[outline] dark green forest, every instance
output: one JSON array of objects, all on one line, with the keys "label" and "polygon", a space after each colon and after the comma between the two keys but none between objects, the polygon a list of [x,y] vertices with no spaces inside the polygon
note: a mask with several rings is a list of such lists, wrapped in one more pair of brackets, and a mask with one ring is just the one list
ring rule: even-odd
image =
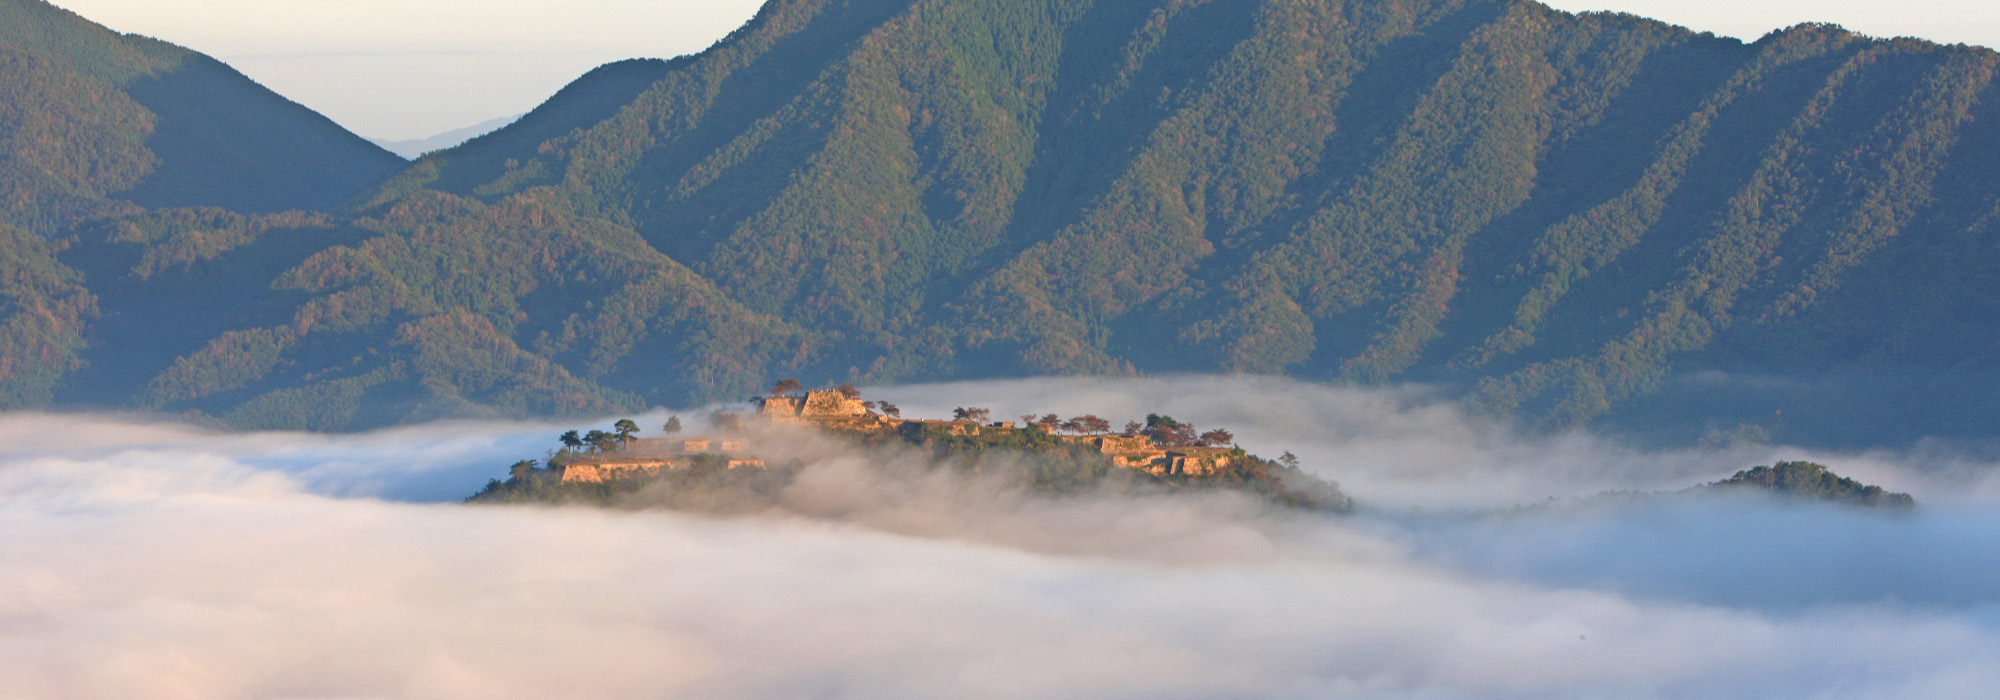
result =
[{"label": "dark green forest", "polygon": [[[1747,44],[1624,14],[1569,14],[1523,0],[773,0],[747,25],[701,55],[610,64],[584,76],[514,125],[389,174],[362,151],[291,160],[267,158],[285,134],[228,129],[163,104],[223,87],[220,64],[142,39],[111,34],[32,0],[0,1],[0,89],[41,98],[0,101],[8,272],[0,293],[0,407],[141,408],[246,426],[346,430],[439,416],[593,414],[753,395],[765,376],[872,383],[1044,375],[1258,373],[1350,384],[1437,383],[1491,412],[1547,429],[1591,425],[1696,436],[1718,430],[1821,442],[1993,436],[2000,409],[2000,55],[1983,48],[1863,37],[1830,25],[1800,25]],[[282,167],[257,183],[338,183],[240,201],[214,196],[257,167]]]},{"label": "dark green forest", "polygon": [[1910,494],[1889,492],[1879,486],[1869,485],[1833,473],[1826,466],[1806,461],[1788,461],[1741,471],[1727,479],[1700,487],[1697,492],[1725,492],[1743,491],[1760,492],[1797,500],[1816,501],[1874,508],[1895,509],[1915,508],[1916,502]]}]

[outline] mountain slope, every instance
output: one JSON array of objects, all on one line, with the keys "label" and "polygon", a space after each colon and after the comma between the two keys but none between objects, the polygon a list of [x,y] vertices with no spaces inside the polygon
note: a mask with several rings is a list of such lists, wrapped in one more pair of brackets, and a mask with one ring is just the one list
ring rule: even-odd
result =
[{"label": "mountain slope", "polygon": [[120,35],[39,0],[0,0],[0,121],[0,220],[44,234],[92,217],[136,211],[138,207],[220,206],[248,213],[270,213],[294,209],[332,210],[401,167],[403,160],[341,129],[329,120],[265,89],[214,59],[144,37]]},{"label": "mountain slope", "polygon": [[[226,206],[243,212],[266,213],[297,209],[333,210],[402,167],[402,161],[205,56],[147,38],[117,34],[39,0],[0,0],[0,259],[7,263],[0,271],[0,408],[39,407],[78,393],[74,373],[93,366],[119,368],[115,360],[170,351],[151,341],[178,333],[188,316],[155,317],[124,325],[99,313],[103,285],[58,258],[75,242],[69,228],[115,217],[144,216],[148,207]],[[259,287],[246,296],[194,295],[227,307],[258,295]],[[142,293],[172,298],[185,289],[147,289]],[[204,231],[188,230],[178,240],[200,239]],[[112,405],[128,403],[127,392]]]},{"label": "mountain slope", "polygon": [[[1996,190],[1992,51],[1868,39],[1829,26],[1805,25],[1748,45],[1621,15],[1567,15],[1527,2],[775,2],[742,34],[662,78],[611,119],[512,153],[506,174],[442,155],[435,187],[487,200],[522,192],[630,227],[758,311],[802,320],[839,341],[807,367],[870,379],[1139,370],[1284,372],[1331,379],[1479,381],[1485,402],[1571,424],[1649,392],[1679,369],[1794,370],[1803,344],[1819,364],[1962,369],[1996,349],[1982,334],[1949,336],[1922,356],[1898,350],[1884,322],[1981,326],[1957,315],[1913,313],[1911,294],[1967,299],[1962,286],[1983,284],[1990,251],[1943,242],[1982,240]],[[1900,295],[1845,294],[1846,285],[1911,248],[1938,245],[1971,256],[1927,261],[1960,277],[1952,287],[1907,268]],[[1772,337],[1815,337],[1780,346]]]},{"label": "mountain slope", "polygon": [[[1993,52],[1802,25],[1749,45],[1622,14],[1572,15],[1520,0],[774,0],[747,26],[700,56],[612,64],[586,76],[512,126],[414,163],[325,227],[347,237],[268,277],[280,295],[265,318],[220,321],[206,346],[156,355],[76,396],[281,425],[348,427],[475,406],[527,412],[741,397],[773,376],[872,382],[1055,373],[1254,372],[1363,383],[1418,380],[1460,387],[1481,405],[1555,427],[1601,420],[1725,427],[1748,421],[1800,436],[1851,437],[1861,421],[1885,435],[1992,435],[2000,342],[1993,329],[2000,125]],[[92,290],[122,274],[138,299],[160,288],[124,267],[83,274]],[[178,269],[191,289],[233,269],[222,258]],[[158,246],[98,228],[62,261],[93,245]],[[259,258],[263,237],[236,254]]]}]

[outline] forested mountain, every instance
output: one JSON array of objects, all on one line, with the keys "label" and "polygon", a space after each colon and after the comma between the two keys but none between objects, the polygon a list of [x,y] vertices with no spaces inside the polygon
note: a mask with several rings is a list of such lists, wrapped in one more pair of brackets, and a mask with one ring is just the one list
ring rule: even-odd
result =
[{"label": "forested mountain", "polygon": [[[48,273],[10,282],[48,298],[89,300],[88,333],[42,332],[39,348],[84,343],[76,371],[50,379],[56,403],[203,411],[238,424],[338,429],[471,410],[548,414],[745,396],[777,376],[868,382],[1054,374],[1254,372],[1358,383],[1422,381],[1463,388],[1479,405],[1553,427],[1637,417],[1852,437],[1854,424],[1880,431],[1992,436],[2000,370],[2000,104],[1992,84],[2000,57],[1988,49],[1861,37],[1831,26],[1802,25],[1747,44],[1622,14],[1573,15],[1519,0],[774,0],[748,25],[700,56],[610,64],[585,76],[512,126],[416,162],[334,217],[281,219],[216,212],[102,212],[34,260]],[[159,313],[186,319],[171,341],[121,348]],[[256,309],[213,309],[202,296],[265,298]]]},{"label": "forested mountain", "polygon": [[150,38],[117,34],[40,0],[0,0],[0,222],[45,235],[90,218],[137,212],[143,207],[217,206],[260,215],[294,209],[334,210],[400,168],[405,161],[343,130],[328,119],[271,92],[214,59]]}]

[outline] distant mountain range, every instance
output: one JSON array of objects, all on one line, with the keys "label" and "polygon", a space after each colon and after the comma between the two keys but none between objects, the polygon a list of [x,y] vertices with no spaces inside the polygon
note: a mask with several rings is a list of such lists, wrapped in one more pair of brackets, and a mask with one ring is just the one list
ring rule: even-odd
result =
[{"label": "distant mountain range", "polygon": [[[395,157],[241,81],[238,98],[215,100],[112,48],[65,54],[47,46],[154,47],[226,84],[220,64],[100,29],[31,0],[5,0],[6,35],[10,89],[82,96],[61,79],[99,91],[87,100],[10,100],[5,143],[62,144],[51,153],[106,152],[68,170],[7,166],[11,263],[0,335],[0,395],[9,407],[120,407],[208,415],[238,426],[349,429],[443,415],[596,413],[750,395],[776,376],[859,383],[1050,374],[1246,372],[1365,384],[1418,380],[1456,388],[1478,406],[1548,427],[1609,423],[1635,429],[1839,441],[1994,435],[2000,373],[2000,112],[1993,51],[1802,25],[1747,44],[1623,14],[1566,14],[1526,0],[774,0],[749,24],[699,56],[614,63],[589,73],[513,124],[397,170]],[[178,161],[165,114],[260,125],[262,132],[204,129],[234,161]],[[322,146],[322,156],[284,157],[274,143]],[[207,111],[157,108],[172,94]],[[312,198],[277,185],[310,182]]]},{"label": "distant mountain range", "polygon": [[474,138],[493,132],[518,120],[522,114],[491,120],[472,126],[449,131],[426,138],[405,140],[396,140],[370,139],[371,142],[384,149],[408,159],[415,159],[425,154],[454,147]]}]

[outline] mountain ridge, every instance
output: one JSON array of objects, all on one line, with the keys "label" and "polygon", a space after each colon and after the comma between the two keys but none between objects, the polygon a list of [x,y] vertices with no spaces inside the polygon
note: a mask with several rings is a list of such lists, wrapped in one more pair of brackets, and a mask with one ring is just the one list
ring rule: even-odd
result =
[{"label": "mountain ridge", "polygon": [[448,131],[427,137],[414,139],[390,140],[369,138],[371,142],[404,158],[414,160],[429,152],[447,149],[500,129],[518,120],[523,114],[493,119],[470,126]]},{"label": "mountain ridge", "polygon": [[[1254,372],[1344,382],[1422,381],[1461,386],[1475,404],[1550,427],[1644,420],[1632,408],[1675,397],[1715,406],[1692,423],[1760,423],[1802,399],[1742,386],[1700,391],[1679,378],[1717,372],[1749,376],[1859,370],[1971,377],[1945,402],[1911,392],[1885,397],[1917,408],[1992,416],[1993,296],[1994,159],[2000,152],[1992,50],[1862,37],[1828,25],[1800,25],[1747,44],[1623,14],[1570,14],[1514,0],[1093,1],[774,0],[732,36],[694,57],[614,63],[592,72],[513,125],[414,162],[328,223],[355,241],[316,251],[271,281],[290,305],[166,363],[191,369],[93,392],[93,402],[152,391],[154,409],[231,415],[320,396],[346,396],[321,418],[269,424],[338,430],[460,410],[613,410],[742,396],[771,374],[867,382],[1075,373]],[[1838,437],[1838,410],[1773,428]],[[262,338],[255,363],[195,372],[243,353],[243,338]],[[1887,431],[1920,431],[1937,416],[1918,412]],[[241,374],[218,384],[186,377]]]},{"label": "mountain ridge", "polygon": [[0,13],[9,19],[0,31],[0,85],[10,93],[0,112],[0,146],[7,156],[0,164],[0,215],[9,223],[48,235],[85,220],[154,208],[218,206],[260,215],[294,209],[332,210],[402,166],[402,160],[343,130],[323,116],[266,89],[216,59],[148,37],[119,34],[42,0],[3,0]]}]

